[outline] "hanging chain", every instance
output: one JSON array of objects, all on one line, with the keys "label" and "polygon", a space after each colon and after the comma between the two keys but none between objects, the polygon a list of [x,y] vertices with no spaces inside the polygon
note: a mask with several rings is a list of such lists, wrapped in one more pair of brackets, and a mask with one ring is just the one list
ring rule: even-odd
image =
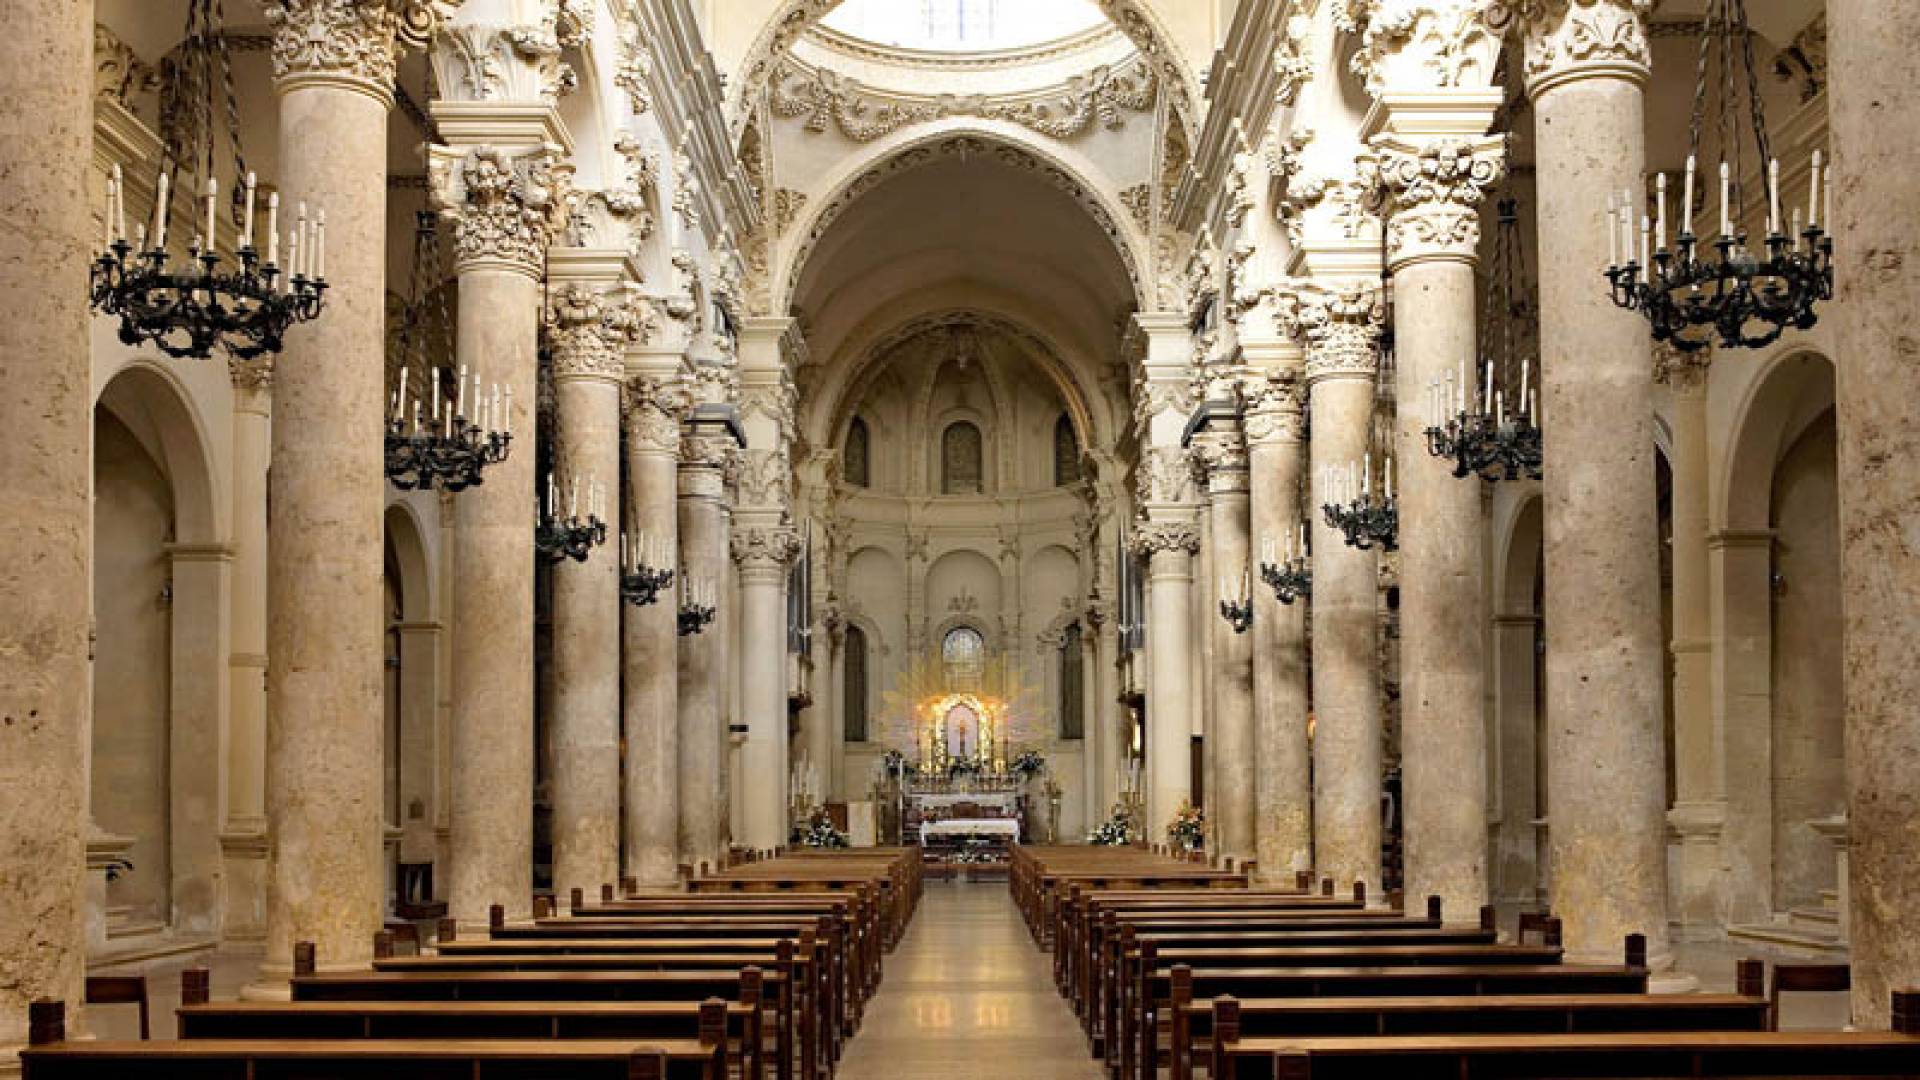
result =
[{"label": "hanging chain", "polygon": [[1760,168],[1764,171],[1768,169],[1772,158],[1764,114],[1764,106],[1759,85],[1753,46],[1753,35],[1750,28],[1744,0],[1729,0],[1738,12],[1738,24],[1742,37],[1743,59],[1746,73],[1747,91],[1751,107],[1751,116]]},{"label": "hanging chain", "polygon": [[[233,76],[231,46],[225,32],[224,0],[207,0],[210,6],[208,32],[217,54],[224,95],[229,148],[232,156],[234,169],[229,198],[229,212],[236,227],[242,224],[246,199],[245,187],[248,171],[241,144],[239,111]],[[209,131],[209,175],[212,175],[212,137]],[[249,242],[251,237],[242,237],[241,243]]]}]

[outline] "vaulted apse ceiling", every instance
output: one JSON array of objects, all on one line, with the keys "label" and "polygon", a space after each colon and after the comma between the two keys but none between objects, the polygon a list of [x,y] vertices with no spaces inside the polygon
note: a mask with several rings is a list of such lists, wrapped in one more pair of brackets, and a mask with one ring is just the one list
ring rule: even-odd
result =
[{"label": "vaulted apse ceiling", "polygon": [[974,306],[1012,317],[1086,358],[1112,355],[1122,320],[1134,306],[1134,289],[1115,245],[1079,203],[1028,169],[1003,163],[990,153],[942,158],[894,176],[863,194],[835,220],[813,249],[796,282],[794,304],[810,319],[810,351],[820,361],[834,356],[849,339],[866,339],[925,311]]}]

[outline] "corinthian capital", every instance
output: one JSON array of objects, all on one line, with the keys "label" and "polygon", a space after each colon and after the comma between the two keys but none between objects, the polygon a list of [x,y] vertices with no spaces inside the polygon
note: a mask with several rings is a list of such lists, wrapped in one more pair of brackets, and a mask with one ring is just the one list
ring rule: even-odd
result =
[{"label": "corinthian capital", "polygon": [[1381,178],[1392,208],[1387,231],[1389,266],[1430,257],[1472,258],[1479,242],[1479,203],[1504,174],[1504,137],[1498,136],[1440,139],[1416,143],[1384,135],[1375,142],[1381,161]]},{"label": "corinthian capital", "polygon": [[384,0],[265,0],[264,13],[272,32],[271,51],[275,81],[283,87],[305,81],[331,82],[368,92],[390,103],[403,26],[401,7]]},{"label": "corinthian capital", "polygon": [[481,145],[464,151],[437,146],[431,155],[432,190],[443,213],[455,222],[455,265],[460,271],[485,266],[510,269],[538,277],[546,250],[563,215],[566,171],[554,165],[546,148],[534,148],[518,153],[500,147]]},{"label": "corinthian capital", "polygon": [[[681,426],[691,407],[692,399],[686,380],[677,374],[639,375],[628,378],[624,386],[623,402],[629,439],[640,448],[662,453],[673,453],[681,448],[682,440]],[[716,454],[725,452],[723,446]]]},{"label": "corinthian capital", "polygon": [[1244,427],[1249,444],[1256,446],[1282,442],[1300,442],[1303,436],[1303,407],[1305,400],[1305,389],[1298,371],[1290,367],[1271,369],[1257,373],[1243,384],[1245,407]]},{"label": "corinthian capital", "polygon": [[1197,470],[1201,473],[1210,495],[1247,492],[1249,462],[1247,438],[1237,423],[1230,426],[1215,424],[1208,430],[1195,436],[1193,440],[1194,456]]},{"label": "corinthian capital", "polygon": [[558,379],[589,377],[618,379],[624,365],[615,328],[609,321],[610,307],[602,290],[580,281],[566,283],[552,293],[545,308],[543,321],[552,355],[554,375]]},{"label": "corinthian capital", "polygon": [[1199,551],[1199,534],[1196,526],[1192,521],[1164,520],[1142,522],[1136,526],[1131,537],[1131,549],[1136,556],[1149,558],[1157,553],[1168,552],[1194,554]]},{"label": "corinthian capital", "polygon": [[1308,352],[1306,370],[1309,382],[1331,377],[1372,377],[1378,372],[1378,346],[1384,320],[1384,307],[1377,285],[1363,284],[1338,288],[1325,288],[1301,295],[1298,328]]},{"label": "corinthian capital", "polygon": [[1590,76],[1622,78],[1644,83],[1649,75],[1650,55],[1645,24],[1655,0],[1488,0],[1486,22],[1498,31],[1517,26],[1524,40],[1524,72],[1530,94],[1536,94],[1556,84]]},{"label": "corinthian capital", "polygon": [[1487,0],[1349,0],[1352,17],[1361,25],[1360,44],[1351,65],[1373,94],[1400,89],[1428,89],[1488,85],[1499,49],[1501,33],[1486,22]]},{"label": "corinthian capital", "polygon": [[730,540],[732,557],[744,572],[761,571],[784,572],[793,559],[800,553],[801,545],[798,535],[790,525],[740,528],[733,531]]}]

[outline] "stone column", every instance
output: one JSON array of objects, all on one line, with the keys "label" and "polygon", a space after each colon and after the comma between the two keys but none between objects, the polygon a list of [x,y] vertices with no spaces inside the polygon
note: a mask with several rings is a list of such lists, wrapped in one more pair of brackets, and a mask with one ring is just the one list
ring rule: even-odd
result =
[{"label": "stone column", "polygon": [[1498,681],[1499,767],[1501,822],[1495,857],[1497,890],[1496,902],[1533,904],[1539,899],[1538,830],[1533,823],[1541,813],[1536,779],[1538,754],[1535,671],[1538,616],[1528,612],[1504,612],[1493,617],[1492,654]]},{"label": "stone column", "polygon": [[1144,338],[1145,351],[1135,389],[1134,425],[1142,459],[1136,473],[1136,509],[1142,518],[1133,535],[1133,552],[1147,562],[1145,651],[1147,668],[1146,743],[1144,748],[1145,832],[1155,842],[1166,842],[1166,828],[1179,805],[1192,799],[1192,741],[1196,717],[1193,574],[1193,556],[1200,550],[1196,500],[1189,454],[1180,444],[1193,404],[1193,344],[1186,317],[1173,311],[1135,314],[1136,329]]},{"label": "stone column", "polygon": [[[483,394],[496,385],[513,388],[512,428],[518,445],[505,462],[489,467],[485,483],[462,492],[457,499],[453,556],[457,575],[453,599],[452,855],[450,913],[464,924],[483,922],[492,904],[503,904],[510,920],[530,912],[532,887],[533,711],[533,602],[536,435],[535,414],[542,273],[555,178],[542,145],[518,153],[489,145],[468,148],[432,147],[433,167],[446,185],[438,194],[456,224],[455,269],[459,278],[457,353],[461,368],[476,378]],[[607,549],[592,556],[604,562],[615,556]],[[568,488],[573,477],[562,473],[556,481]]]},{"label": "stone column", "polygon": [[89,801],[93,404],[86,266],[102,235],[87,206],[92,140],[93,3],[67,0],[25,0],[0,18],[0,99],[7,102],[0,124],[15,158],[0,175],[0,285],[30,317],[0,320],[0,370],[8,388],[0,414],[15,445],[0,457],[0,491],[7,492],[8,510],[0,524],[0,602],[8,613],[0,634],[0,732],[0,896],[0,1069],[15,1065],[12,1049],[27,1041],[29,1002],[46,997],[80,1006],[85,965],[86,859]]},{"label": "stone column", "polygon": [[1213,639],[1213,714],[1207,742],[1214,764],[1211,781],[1216,812],[1211,819],[1215,854],[1241,862],[1255,857],[1255,778],[1258,772],[1253,725],[1252,640],[1249,633],[1236,633],[1219,612],[1221,582],[1238,591],[1244,573],[1248,584],[1257,585],[1249,541],[1248,446],[1236,416],[1215,416],[1208,419],[1205,431],[1193,440],[1205,472],[1213,589],[1201,591],[1215,600],[1203,615]]},{"label": "stone column", "polygon": [[[623,781],[625,816],[625,866],[643,888],[663,888],[677,883],[680,852],[681,801],[677,608],[685,593],[675,562],[676,579],[651,606],[624,606],[624,692],[622,722],[627,748]],[[676,499],[680,427],[687,405],[678,347],[629,351],[626,411],[628,498],[631,508],[625,515],[629,531],[640,533],[674,557],[681,550]]]},{"label": "stone column", "polygon": [[385,486],[382,458],[383,367],[377,363],[342,364],[341,357],[379,357],[385,349],[386,131],[401,20],[393,13],[369,14],[330,3],[277,0],[267,5],[279,106],[279,166],[283,212],[302,203],[326,210],[329,246],[327,309],[313,324],[292,331],[273,386],[272,464],[267,575],[268,726],[266,784],[269,827],[267,949],[256,994],[283,993],[295,940],[313,941],[321,969],[364,968],[383,912],[383,537]]},{"label": "stone column", "polygon": [[1310,451],[1313,473],[1309,515],[1312,519],[1312,666],[1315,869],[1345,889],[1350,882],[1364,882],[1372,896],[1381,888],[1382,709],[1378,652],[1377,548],[1362,550],[1345,545],[1342,534],[1329,526],[1318,508],[1331,499],[1325,487],[1328,470],[1342,472],[1361,460],[1370,447],[1381,311],[1377,289],[1362,285],[1342,291],[1321,291],[1302,297],[1301,323],[1308,339],[1307,380],[1311,412]]},{"label": "stone column", "polygon": [[[1453,476],[1451,462],[1429,455],[1426,444],[1429,387],[1476,358],[1476,254],[1481,196],[1502,174],[1502,139],[1483,135],[1501,96],[1497,89],[1448,95],[1454,129],[1435,136],[1420,109],[1391,94],[1384,97],[1386,132],[1374,139],[1392,209],[1388,227],[1388,262],[1395,288],[1397,410],[1395,424],[1400,549],[1401,751],[1405,833],[1405,891],[1411,897],[1439,896],[1451,921],[1471,920],[1488,899],[1487,858],[1486,619],[1484,481]],[[1513,394],[1520,373],[1501,373]]]},{"label": "stone column", "polygon": [[622,348],[634,320],[619,289],[629,277],[629,257],[623,252],[558,247],[549,252],[546,324],[555,396],[553,475],[563,490],[577,482],[583,490],[604,489],[607,501],[602,517],[609,525],[609,544],[582,562],[564,560],[552,568],[552,642],[553,692],[550,727],[553,884],[556,897],[567,897],[576,887],[588,895],[621,878],[621,612],[619,543],[625,520],[620,501]]},{"label": "stone column", "polygon": [[[716,862],[723,849],[725,805],[722,799],[721,772],[724,762],[727,611],[716,595],[717,617],[702,632],[678,639],[678,843],[680,860],[694,866]],[[686,586],[695,585],[718,595],[725,588],[730,526],[723,503],[724,471],[737,444],[724,424],[702,420],[698,408],[682,439],[677,480],[679,540],[682,576],[674,599],[684,601]],[[706,407],[730,416],[730,406],[710,402]]]},{"label": "stone column", "polygon": [[1255,842],[1260,876],[1268,882],[1291,882],[1293,871],[1312,868],[1311,764],[1307,727],[1308,708],[1304,621],[1310,599],[1283,606],[1258,574],[1263,544],[1270,541],[1283,557],[1289,540],[1299,535],[1303,423],[1298,349],[1286,343],[1243,344],[1254,372],[1247,381],[1245,427],[1249,450],[1252,556],[1255,561],[1254,624],[1251,630],[1254,725]]},{"label": "stone column", "polygon": [[1713,718],[1710,583],[1708,546],[1710,496],[1706,404],[1708,354],[1660,350],[1655,364],[1655,378],[1667,385],[1672,395],[1672,636],[1676,798],[1667,820],[1681,840],[1674,893],[1679,906],[1676,919],[1687,931],[1707,935],[1722,924],[1726,887],[1721,839],[1726,810],[1719,739]]},{"label": "stone column", "polygon": [[1920,592],[1920,545],[1915,545],[1915,507],[1920,505],[1920,453],[1910,415],[1920,378],[1913,360],[1912,315],[1920,306],[1920,287],[1904,261],[1917,257],[1920,206],[1910,179],[1911,144],[1889,133],[1911,131],[1920,120],[1911,43],[1920,39],[1920,9],[1898,0],[1860,0],[1829,11],[1836,296],[1822,316],[1835,318],[1844,625],[1845,632],[1854,1023],[1869,1027],[1887,1026],[1890,990],[1920,982],[1920,864],[1913,839],[1920,834],[1920,779],[1912,765],[1920,756],[1920,724],[1912,705],[1920,696],[1920,667],[1913,658],[1913,597]]},{"label": "stone column", "polygon": [[1616,308],[1596,274],[1607,258],[1602,193],[1641,188],[1645,166],[1643,89],[1648,77],[1647,41],[1635,0],[1593,0],[1575,5],[1537,5],[1525,9],[1525,55],[1535,121],[1541,255],[1540,283],[1548,690],[1548,758],[1552,804],[1552,910],[1563,919],[1568,959],[1595,962],[1617,959],[1624,934],[1645,933],[1652,965],[1670,964],[1667,921],[1661,626],[1654,488],[1651,360],[1647,325],[1641,316]]},{"label": "stone column", "polygon": [[265,755],[267,736],[267,609],[268,511],[267,484],[271,437],[271,364],[263,360],[229,363],[233,389],[231,628],[229,663],[229,724],[226,742],[226,807],[219,838],[224,854],[222,937],[223,942],[255,942],[265,939],[267,837]]},{"label": "stone column", "polygon": [[768,849],[787,843],[789,774],[786,598],[787,572],[801,545],[792,524],[792,446],[795,391],[785,365],[783,340],[793,325],[790,318],[754,318],[743,325],[739,351],[740,419],[745,433],[731,546],[739,572],[740,632],[739,720],[747,729],[739,760],[741,772],[731,777],[740,794],[742,810],[740,842],[749,848]]},{"label": "stone column", "polygon": [[1192,635],[1193,558],[1199,549],[1198,529],[1190,514],[1183,518],[1170,514],[1138,525],[1134,538],[1135,553],[1148,561],[1146,650],[1148,667],[1148,709],[1145,754],[1146,831],[1155,843],[1168,843],[1167,827],[1179,805],[1191,799],[1192,686],[1194,673],[1189,652]]}]

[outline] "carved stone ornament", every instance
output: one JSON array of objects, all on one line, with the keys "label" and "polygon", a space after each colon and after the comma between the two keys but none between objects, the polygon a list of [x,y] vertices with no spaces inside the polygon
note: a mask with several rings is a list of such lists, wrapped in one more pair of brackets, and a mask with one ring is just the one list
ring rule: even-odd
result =
[{"label": "carved stone ornament", "polygon": [[735,528],[730,538],[731,556],[743,571],[784,571],[800,553],[802,545],[796,531],[790,526]]},{"label": "carved stone ornament", "polygon": [[814,134],[833,130],[855,142],[869,142],[909,126],[957,116],[978,117],[1015,123],[1057,140],[1075,137],[1099,127],[1109,130],[1123,130],[1128,113],[1150,113],[1156,101],[1156,78],[1150,65],[1138,58],[1120,67],[1102,65],[1048,89],[1003,97],[975,94],[913,95],[870,88],[832,69],[807,67],[791,60],[784,64],[770,83],[769,102],[779,116],[802,119],[805,130]]},{"label": "carved stone ornament", "polygon": [[1249,445],[1302,441],[1304,437],[1304,420],[1305,390],[1298,370],[1289,367],[1267,369],[1251,373],[1243,384],[1242,390],[1245,400],[1243,423]]},{"label": "carved stone ornament", "polygon": [[556,378],[583,377],[619,378],[623,374],[625,346],[647,332],[651,314],[643,297],[625,298],[577,281],[564,284],[550,296],[543,316]]},{"label": "carved stone ornament", "polygon": [[580,192],[572,199],[568,217],[567,236],[570,246],[623,249],[638,260],[644,258],[645,244],[656,232],[659,167],[657,159],[630,134],[623,132],[615,137],[614,148],[627,164],[627,177],[622,185],[601,191]]},{"label": "carved stone ornament", "polygon": [[1696,394],[1704,389],[1709,375],[1713,352],[1711,348],[1690,352],[1681,351],[1667,342],[1655,342],[1653,349],[1653,373],[1655,381],[1668,386],[1676,394]]},{"label": "carved stone ornament", "polygon": [[1489,0],[1484,20],[1498,33],[1517,28],[1524,36],[1524,71],[1530,92],[1538,92],[1543,86],[1593,69],[1610,70],[1644,80],[1651,62],[1645,23],[1654,6],[1654,0]]},{"label": "carved stone ornament", "polygon": [[112,100],[132,112],[135,97],[159,92],[163,84],[160,72],[141,58],[134,50],[119,39],[105,24],[95,22],[94,31],[95,98]]},{"label": "carved stone ornament", "polygon": [[1360,45],[1352,59],[1352,68],[1374,95],[1394,87],[1429,89],[1487,85],[1499,51],[1501,33],[1487,24],[1487,0],[1348,0],[1349,8],[1360,25]]},{"label": "carved stone ornament", "polygon": [[1196,400],[1190,379],[1142,379],[1136,380],[1134,390],[1134,418],[1137,432],[1144,438],[1153,418],[1164,412],[1173,411],[1182,416],[1191,413]]},{"label": "carved stone ornament", "polygon": [[1370,150],[1356,154],[1352,168],[1337,174],[1300,172],[1290,179],[1280,212],[1290,241],[1296,248],[1305,245],[1309,211],[1318,211],[1319,226],[1329,238],[1351,240],[1361,238],[1375,219],[1379,200],[1378,160]]},{"label": "carved stone ornament", "polygon": [[775,449],[748,449],[741,454],[738,482],[742,507],[785,508],[791,503],[792,473],[788,451],[782,447]]},{"label": "carved stone ornament", "polygon": [[652,106],[651,80],[655,60],[637,30],[622,37],[613,78],[614,84],[626,93],[632,112],[637,115],[648,112]]},{"label": "carved stone ornament", "polygon": [[1146,521],[1136,525],[1131,537],[1130,547],[1137,557],[1149,558],[1163,552],[1193,555],[1199,551],[1200,543],[1199,531],[1195,523],[1187,521]]},{"label": "carved stone ornament", "polygon": [[229,357],[228,364],[231,383],[235,391],[252,392],[268,391],[271,387],[273,368],[272,355],[268,354],[251,360],[242,360]]},{"label": "carved stone ornament", "polygon": [[1375,145],[1380,154],[1380,175],[1393,209],[1387,232],[1389,263],[1434,254],[1471,258],[1477,249],[1480,234],[1479,203],[1504,174],[1504,140],[1500,135],[1475,139],[1443,139],[1417,146],[1382,139]]},{"label": "carved stone ornament", "polygon": [[1378,347],[1384,319],[1384,307],[1377,285],[1366,284],[1339,289],[1319,289],[1300,297],[1299,330],[1308,351],[1306,373],[1310,381],[1333,376],[1355,376],[1371,378],[1377,373],[1379,361]]},{"label": "carved stone ornament", "polygon": [[455,262],[457,269],[476,263],[506,263],[531,275],[538,275],[558,219],[564,212],[564,172],[553,168],[542,151],[516,156],[501,148],[478,145],[461,158],[436,155],[436,170],[440,173],[433,186],[445,214],[455,222]]},{"label": "carved stone ornament", "polygon": [[1152,447],[1142,451],[1140,463],[1136,475],[1137,498],[1141,504],[1164,504],[1187,503],[1193,501],[1193,465],[1189,451],[1182,447]]},{"label": "carved stone ornament", "polygon": [[391,94],[403,32],[414,34],[420,29],[414,19],[426,22],[429,34],[445,5],[414,3],[397,4],[384,0],[266,0],[262,8],[272,35],[271,53],[275,80],[322,76],[361,82],[383,94]]},{"label": "carved stone ornament", "polygon": [[437,37],[432,55],[437,83],[443,95],[451,100],[481,101],[554,102],[577,87],[579,77],[561,58],[563,50],[558,9],[549,9],[538,23],[527,25],[502,25],[486,23],[464,23],[449,27]]},{"label": "carved stone ornament", "polygon": [[630,443],[638,448],[671,454],[682,448],[681,425],[691,407],[691,395],[685,381],[677,375],[637,375],[627,379],[623,387],[622,403],[625,416],[625,425]]},{"label": "carved stone ornament", "polygon": [[1271,58],[1275,77],[1275,105],[1282,107],[1292,106],[1297,99],[1299,91],[1314,74],[1310,43],[1311,21],[1307,16],[1295,14],[1288,18],[1281,37],[1281,43],[1275,50]]},{"label": "carved stone ornament", "polygon": [[1195,436],[1193,443],[1193,456],[1197,472],[1201,474],[1210,494],[1245,493],[1248,487],[1249,455],[1247,437],[1236,423],[1231,426],[1210,426],[1209,430]]},{"label": "carved stone ornament", "polygon": [[729,436],[714,434],[691,434],[683,431],[679,444],[679,458],[682,469],[703,469],[712,471],[716,476],[730,467],[736,448],[735,442]]}]

